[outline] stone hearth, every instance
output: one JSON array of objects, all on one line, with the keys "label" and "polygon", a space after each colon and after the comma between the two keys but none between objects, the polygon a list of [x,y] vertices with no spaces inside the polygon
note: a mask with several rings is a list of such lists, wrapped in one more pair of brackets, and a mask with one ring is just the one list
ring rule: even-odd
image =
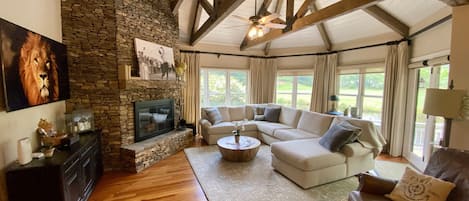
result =
[{"label": "stone hearth", "polygon": [[149,139],[139,142],[124,146],[121,149],[121,154],[123,165],[124,170],[135,172],[139,172],[159,161],[165,158],[182,150],[193,143],[193,138],[192,129],[185,129],[187,130],[179,131],[175,130],[165,134],[159,135]]}]

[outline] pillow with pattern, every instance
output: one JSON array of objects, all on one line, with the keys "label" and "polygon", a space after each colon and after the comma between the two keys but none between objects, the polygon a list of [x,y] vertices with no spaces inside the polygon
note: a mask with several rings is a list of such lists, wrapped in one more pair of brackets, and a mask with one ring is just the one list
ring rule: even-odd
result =
[{"label": "pillow with pattern", "polygon": [[435,178],[431,176],[421,174],[416,172],[407,166],[405,172],[401,179],[390,194],[384,195],[394,201],[445,201],[451,191],[455,186],[455,184]]}]

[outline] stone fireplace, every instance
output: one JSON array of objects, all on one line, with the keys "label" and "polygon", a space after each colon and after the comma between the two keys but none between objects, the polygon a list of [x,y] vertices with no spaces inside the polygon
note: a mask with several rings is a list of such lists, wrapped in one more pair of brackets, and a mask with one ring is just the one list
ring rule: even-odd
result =
[{"label": "stone fireplace", "polygon": [[[133,79],[127,80],[119,80],[118,73],[121,67],[130,65],[133,77],[139,76],[138,67],[134,46],[134,39],[137,38],[173,48],[177,61],[180,55],[176,44],[179,35],[177,17],[173,15],[170,6],[172,0],[142,0],[138,1],[120,0],[103,1],[99,0],[91,0],[84,2],[80,0],[61,0],[63,32],[63,43],[67,45],[68,52],[71,98],[66,101],[67,111],[71,111],[79,106],[91,108],[94,113],[96,127],[102,128],[102,137],[103,159],[105,170],[128,168],[128,150],[122,148],[134,144],[134,102],[161,99],[173,99],[175,103],[180,102],[180,92],[185,83],[174,81],[153,81]],[[158,146],[163,149],[165,154],[161,154],[152,161],[156,161],[177,150],[167,151],[167,145],[163,146],[158,142]],[[179,108],[176,103],[174,111],[174,118],[176,122],[179,118]],[[169,137],[160,143],[171,143],[179,140]],[[140,159],[134,158],[134,164]],[[155,152],[163,150],[154,148]],[[188,140],[184,138],[184,143],[178,143],[183,144]]]}]

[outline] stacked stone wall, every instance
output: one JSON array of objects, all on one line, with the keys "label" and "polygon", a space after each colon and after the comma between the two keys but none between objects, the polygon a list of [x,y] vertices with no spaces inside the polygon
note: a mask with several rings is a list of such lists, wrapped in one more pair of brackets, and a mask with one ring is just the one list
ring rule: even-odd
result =
[{"label": "stacked stone wall", "polygon": [[[102,129],[102,139],[103,157],[105,169],[120,169],[122,166],[120,149],[124,145],[133,143],[133,106],[132,102],[158,99],[163,98],[175,98],[175,103],[179,103],[179,93],[182,85],[175,81],[152,81],[130,80],[124,89],[119,88],[118,69],[126,65],[132,65],[132,76],[138,76],[138,66],[134,46],[134,39],[138,38],[173,48],[177,60],[179,56],[175,47],[178,36],[178,28],[177,17],[171,13],[170,0],[116,0],[112,1],[92,0],[62,0],[61,6],[62,10],[63,43],[67,44],[71,94],[71,99],[66,101],[67,112],[69,112],[80,107],[91,108],[94,113],[96,126]],[[176,107],[176,114],[179,115],[179,111]]]}]

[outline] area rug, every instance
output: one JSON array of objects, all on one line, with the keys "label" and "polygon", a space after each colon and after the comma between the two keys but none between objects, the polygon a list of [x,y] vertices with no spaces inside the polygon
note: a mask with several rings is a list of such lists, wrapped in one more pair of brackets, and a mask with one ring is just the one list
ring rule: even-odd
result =
[{"label": "area rug", "polygon": [[[223,160],[216,146],[211,146],[188,148],[184,150],[187,157],[198,180],[206,196],[209,201],[284,201],[288,200],[303,201],[343,201],[347,200],[348,193],[357,188],[358,182],[356,177],[352,177],[304,190],[271,168],[271,154],[269,146],[262,145],[255,159],[249,162],[236,163]],[[398,167],[400,168],[393,167],[393,171],[398,172],[404,172],[405,164]],[[376,167],[387,169],[386,163]]]}]

